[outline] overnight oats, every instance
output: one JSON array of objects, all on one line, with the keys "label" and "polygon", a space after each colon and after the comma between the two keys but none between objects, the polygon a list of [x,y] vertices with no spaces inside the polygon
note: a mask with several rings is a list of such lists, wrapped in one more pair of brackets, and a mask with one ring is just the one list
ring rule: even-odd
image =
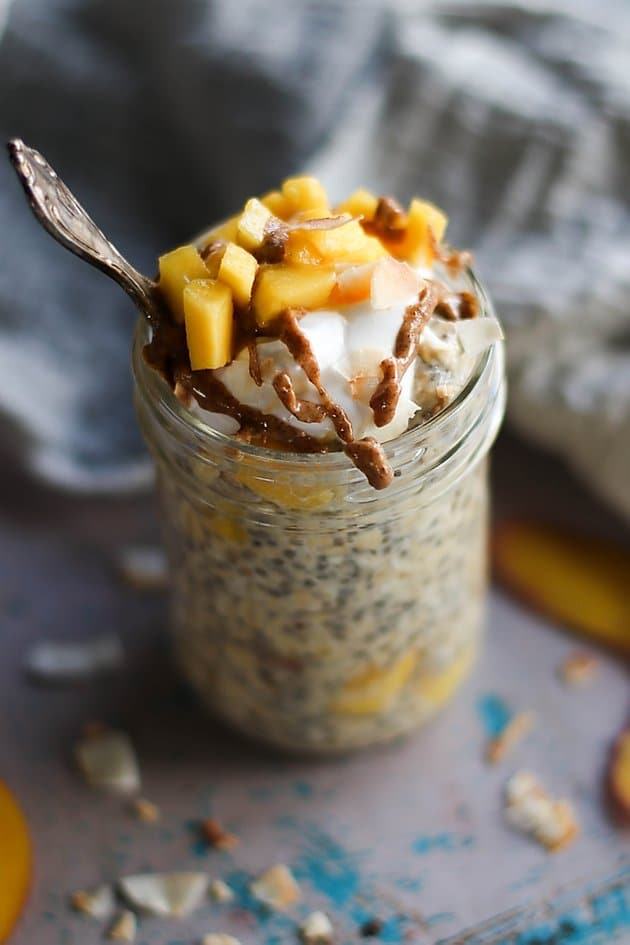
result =
[{"label": "overnight oats", "polygon": [[419,726],[447,702],[471,669],[479,647],[486,587],[487,456],[504,412],[502,333],[486,296],[468,267],[467,256],[444,245],[445,217],[435,206],[414,198],[406,211],[393,199],[358,191],[333,209],[319,181],[305,177],[286,180],[280,190],[248,201],[243,211],[190,244],[160,257],[160,287],[166,304],[157,322],[139,324],[134,352],[138,417],[156,461],[172,585],[172,630],[177,663],[209,709],[247,734],[291,751],[338,752],[388,739]]}]

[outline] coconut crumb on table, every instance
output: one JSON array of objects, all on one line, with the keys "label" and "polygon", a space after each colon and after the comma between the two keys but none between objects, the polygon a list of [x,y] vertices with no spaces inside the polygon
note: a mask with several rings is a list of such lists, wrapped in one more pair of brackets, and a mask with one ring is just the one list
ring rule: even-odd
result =
[{"label": "coconut crumb on table", "polygon": [[157,546],[129,545],[121,548],[117,554],[116,567],[121,578],[132,587],[138,590],[155,590],[164,588],[167,584],[168,572],[165,556],[163,550]]},{"label": "coconut crumb on table", "polygon": [[209,933],[204,935],[201,941],[201,945],[241,945],[240,940],[226,933]]},{"label": "coconut crumb on table", "polygon": [[570,803],[564,799],[553,799],[534,775],[524,770],[513,775],[507,783],[505,791],[505,815],[508,822],[517,829],[531,836],[550,852],[555,852],[565,847],[573,841],[579,832],[579,826]]},{"label": "coconut crumb on table", "polygon": [[70,898],[70,904],[73,910],[90,916],[96,919],[108,919],[113,913],[115,905],[113,890],[111,886],[104,884],[90,890],[79,890],[72,894]]},{"label": "coconut crumb on table", "polygon": [[306,945],[326,945],[332,941],[333,935],[333,926],[328,916],[323,911],[315,911],[310,914],[301,924],[299,928],[299,936]]},{"label": "coconut crumb on table", "polygon": [[129,910],[123,910],[116,919],[110,928],[107,933],[107,938],[111,940],[130,942],[134,942],[137,931],[137,920],[135,914]]},{"label": "coconut crumb on table", "polygon": [[507,723],[501,732],[487,743],[485,755],[487,762],[493,764],[500,762],[511,749],[533,726],[535,719],[534,712],[527,711],[515,714]]},{"label": "coconut crumb on table", "polygon": [[599,666],[599,660],[594,654],[577,650],[569,654],[559,669],[559,675],[562,681],[569,685],[580,685],[590,681],[594,677]]},{"label": "coconut crumb on table", "polygon": [[211,898],[220,903],[226,903],[234,900],[235,896],[234,892],[225,881],[219,878],[211,881],[209,885],[209,891]]},{"label": "coconut crumb on table", "polygon": [[264,872],[251,884],[250,888],[253,895],[262,903],[275,910],[283,911],[301,898],[301,891],[290,869],[284,864],[277,864]]}]

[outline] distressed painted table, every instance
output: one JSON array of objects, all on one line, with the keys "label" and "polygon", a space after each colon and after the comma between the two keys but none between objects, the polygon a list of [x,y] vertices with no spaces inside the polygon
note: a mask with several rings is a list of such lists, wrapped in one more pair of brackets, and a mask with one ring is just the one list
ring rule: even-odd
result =
[{"label": "distressed painted table", "polygon": [[[110,563],[122,543],[156,539],[155,513],[149,500],[89,501],[46,496],[15,481],[3,483],[0,561],[2,577],[0,639],[0,771],[25,807],[34,838],[36,866],[31,898],[12,945],[90,945],[103,940],[103,924],[71,913],[66,902],[72,890],[143,870],[203,869],[234,884],[240,905],[248,907],[247,878],[277,861],[290,864],[303,886],[303,900],[289,917],[209,904],[187,920],[142,919],[137,942],[141,945],[188,945],[212,930],[230,931],[248,945],[296,941],[295,920],[317,906],[333,916],[339,944],[359,941],[359,924],[374,915],[383,921],[379,941],[551,944],[630,942],[630,837],[611,826],[602,801],[602,771],[612,735],[623,724],[629,709],[627,669],[606,656],[596,680],[582,688],[567,688],[557,681],[556,669],[575,643],[495,591],[490,598],[488,640],[483,662],[454,705],[427,730],[409,741],[340,761],[315,763],[272,757],[204,719],[170,669],[164,637],[164,600],[160,594],[136,592],[120,583]],[[628,540],[612,516],[579,489],[556,464],[504,438],[495,460],[496,514],[542,515]],[[131,732],[141,758],[145,795],[160,806],[163,820],[153,826],[138,822],[121,801],[91,792],[74,773],[70,760],[72,741],[83,722],[98,717]],[[127,658],[124,672],[80,688],[41,688],[26,680],[21,669],[26,649],[38,638],[73,638],[113,630],[124,636]],[[570,848],[551,857],[503,824],[502,789],[508,774],[521,765],[535,771],[553,791],[573,799],[582,825],[582,837]],[[482,759],[490,708],[497,697],[515,709],[534,708],[540,722],[535,730],[499,767],[487,768]],[[196,840],[191,823],[212,813],[242,838],[232,853],[209,852]]]}]

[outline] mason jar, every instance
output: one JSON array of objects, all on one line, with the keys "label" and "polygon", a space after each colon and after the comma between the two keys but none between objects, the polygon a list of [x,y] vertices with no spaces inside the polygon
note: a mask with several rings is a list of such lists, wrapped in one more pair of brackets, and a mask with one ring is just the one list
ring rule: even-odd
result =
[{"label": "mason jar", "polygon": [[[155,460],[170,579],[172,641],[178,666],[208,709],[247,735],[292,752],[336,753],[391,739],[422,725],[448,702],[472,668],[479,652],[487,584],[488,454],[505,410],[503,346],[495,342],[481,354],[466,387],[442,412],[384,445],[396,477],[388,488],[376,492],[342,452],[304,455],[257,447],[209,428],[201,412],[182,407],[162,378],[143,361],[142,352],[151,330],[144,320],[139,321],[133,355],[139,423]],[[471,272],[465,281],[478,298],[481,318],[495,317],[487,296]]]}]

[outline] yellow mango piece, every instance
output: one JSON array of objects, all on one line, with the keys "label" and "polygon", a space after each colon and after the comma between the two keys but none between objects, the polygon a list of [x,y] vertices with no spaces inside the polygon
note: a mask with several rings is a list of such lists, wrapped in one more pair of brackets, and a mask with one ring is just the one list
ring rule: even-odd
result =
[{"label": "yellow mango piece", "polygon": [[434,241],[439,243],[442,239],[447,225],[448,219],[442,211],[431,203],[415,198],[410,203],[407,219],[407,225],[402,239],[394,241],[383,241],[392,255],[417,265],[431,265],[435,257],[433,246]]},{"label": "yellow mango piece", "polygon": [[630,824],[630,728],[626,728],[618,737],[614,745],[608,770],[608,783],[611,799],[615,807],[615,812],[624,823]]},{"label": "yellow mango piece", "polygon": [[401,690],[410,678],[417,664],[418,653],[413,649],[406,652],[388,667],[371,667],[351,679],[343,686],[341,691],[329,708],[335,714],[358,716],[378,714],[387,711]]},{"label": "yellow mango piece", "polygon": [[544,616],[595,641],[617,649],[623,654],[630,655],[630,596],[628,592],[630,572],[630,551],[601,539],[577,535],[553,527],[522,522],[505,523],[495,531],[493,546],[495,574],[504,586]]},{"label": "yellow mango piece", "polygon": [[338,490],[331,488],[321,489],[306,485],[301,486],[289,481],[278,479],[272,481],[263,479],[246,469],[241,469],[237,474],[238,479],[254,492],[282,507],[306,511],[323,509],[331,504],[338,496]]},{"label": "yellow mango piece", "polygon": [[192,245],[184,245],[169,252],[159,258],[159,286],[166,299],[176,321],[180,323],[184,321],[183,293],[185,286],[193,280],[208,278],[209,273],[196,247]]},{"label": "yellow mango piece", "polygon": [[256,321],[262,326],[287,308],[296,307],[304,307],[308,309],[317,309],[327,302],[335,282],[335,270],[331,267],[306,267],[288,266],[280,264],[260,267],[253,295],[253,305]]},{"label": "yellow mango piece", "polygon": [[295,214],[304,211],[315,211],[318,216],[328,216],[330,213],[328,197],[323,185],[313,176],[301,176],[286,179],[282,186],[282,194],[288,205],[290,214]]},{"label": "yellow mango piece", "polygon": [[219,264],[217,276],[220,281],[229,286],[232,291],[236,303],[241,306],[247,306],[250,301],[252,289],[258,266],[256,258],[241,247],[233,243],[228,243]]},{"label": "yellow mango piece", "polygon": [[187,342],[192,370],[200,370],[215,369],[223,366],[232,360],[233,322],[233,304],[231,290],[227,285],[214,280],[194,280],[185,287],[184,294],[185,326]]},{"label": "yellow mango piece", "polygon": [[220,241],[236,241],[238,225],[241,214],[235,214],[203,235],[202,242],[205,247],[210,243]]},{"label": "yellow mango piece", "polygon": [[447,668],[437,673],[427,673],[421,675],[415,687],[418,694],[436,708],[440,707],[449,701],[460,684],[471,671],[475,649],[471,647],[462,652]]},{"label": "yellow mango piece", "polygon": [[0,942],[7,940],[24,906],[31,877],[32,865],[31,845],[26,820],[19,806],[5,784],[0,781]]},{"label": "yellow mango piece", "polygon": [[271,191],[261,197],[260,201],[272,214],[280,219],[287,219],[292,213],[291,205],[285,196],[281,192],[277,191]]},{"label": "yellow mango piece", "polygon": [[260,247],[264,240],[266,226],[274,215],[256,198],[252,198],[246,203],[237,225],[236,241],[244,248],[251,251]]},{"label": "yellow mango piece", "polygon": [[358,189],[352,193],[349,197],[335,208],[335,214],[348,213],[354,216],[360,216],[365,220],[372,220],[374,216],[378,202],[378,198],[372,193],[365,189]]},{"label": "yellow mango piece", "polygon": [[315,252],[323,261],[331,263],[350,263],[359,264],[371,262],[387,254],[387,250],[376,237],[370,236],[365,233],[359,221],[355,220],[333,229],[295,231],[292,236],[301,238],[301,242]]}]

